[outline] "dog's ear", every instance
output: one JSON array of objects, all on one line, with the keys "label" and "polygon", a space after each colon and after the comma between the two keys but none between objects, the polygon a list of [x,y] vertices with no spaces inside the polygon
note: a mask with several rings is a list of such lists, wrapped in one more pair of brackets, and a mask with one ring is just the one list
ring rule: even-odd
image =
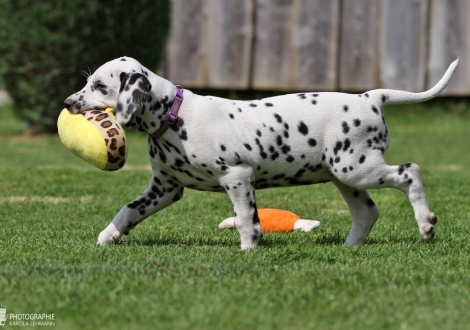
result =
[{"label": "dog's ear", "polygon": [[150,82],[146,76],[140,73],[128,73],[122,72],[120,75],[121,84],[117,101],[116,114],[117,121],[122,125],[124,125],[128,123],[135,111],[149,101],[150,95],[150,91],[152,87]]}]

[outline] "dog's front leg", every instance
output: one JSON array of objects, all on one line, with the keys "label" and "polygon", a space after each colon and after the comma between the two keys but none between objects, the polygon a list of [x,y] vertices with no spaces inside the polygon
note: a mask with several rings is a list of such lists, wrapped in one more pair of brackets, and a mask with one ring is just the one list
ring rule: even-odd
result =
[{"label": "dog's front leg", "polygon": [[146,218],[177,201],[183,197],[183,187],[162,186],[156,185],[154,179],[149,186],[140,197],[123,207],[121,209],[111,222],[100,234],[98,238],[98,244],[103,245],[117,242],[123,234],[128,234],[130,230]]},{"label": "dog's front leg", "polygon": [[240,165],[242,166],[233,167],[229,169],[227,174],[223,176],[220,180],[221,185],[225,188],[233,204],[236,218],[235,223],[241,237],[241,250],[245,249],[256,248],[260,239],[263,235],[257,212],[254,183],[255,182],[253,169],[247,165]]}]

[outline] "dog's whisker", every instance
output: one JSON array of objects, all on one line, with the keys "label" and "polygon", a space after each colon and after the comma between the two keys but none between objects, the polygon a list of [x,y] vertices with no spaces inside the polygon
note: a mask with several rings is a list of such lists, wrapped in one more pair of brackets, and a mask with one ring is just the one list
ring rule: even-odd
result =
[{"label": "dog's whisker", "polygon": [[87,78],[89,77],[88,71],[87,73],[85,70],[82,70],[78,72],[80,73],[80,74]]}]

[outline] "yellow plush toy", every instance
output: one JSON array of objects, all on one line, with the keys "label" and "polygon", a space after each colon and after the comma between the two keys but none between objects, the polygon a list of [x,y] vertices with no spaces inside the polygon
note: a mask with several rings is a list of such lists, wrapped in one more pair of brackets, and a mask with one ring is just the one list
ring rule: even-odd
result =
[{"label": "yellow plush toy", "polygon": [[123,167],[127,157],[127,153],[125,132],[116,120],[115,115],[115,110],[112,108],[107,108],[103,111],[99,110],[91,110],[76,114],[71,114],[67,109],[63,109],[57,121],[59,135],[62,142],[67,149],[77,156],[89,163],[102,170],[109,171],[114,171]]}]

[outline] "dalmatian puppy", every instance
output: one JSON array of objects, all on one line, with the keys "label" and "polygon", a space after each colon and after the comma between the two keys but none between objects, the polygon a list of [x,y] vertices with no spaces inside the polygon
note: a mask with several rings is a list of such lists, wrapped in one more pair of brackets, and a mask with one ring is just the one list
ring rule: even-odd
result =
[{"label": "dalmatian puppy", "polygon": [[368,189],[395,188],[404,192],[412,206],[421,235],[427,240],[432,239],[435,233],[436,215],[430,211],[417,164],[409,163],[391,166],[385,163],[383,156],[389,145],[389,134],[383,115],[385,105],[405,103],[422,102],[435,97],[446,87],[457,66],[458,60],[452,63],[442,79],[430,90],[420,93],[383,89],[372,90],[362,94],[323,92],[298,93],[250,101],[238,101],[215,97],[197,95],[188,90],[184,90],[178,118],[159,138],[154,135],[165,123],[165,118],[175,102],[178,89],[174,84],[156,75],[132,58],[122,57],[104,64],[90,76],[84,89],[66,99],[65,104],[70,112],[75,113],[90,109],[116,108],[118,122],[125,128],[136,128],[148,135],[148,152],[153,172],[150,183],[141,196],[123,207],[98,237],[98,244],[103,245],[116,242],[147,217],[181,199],[185,188],[227,193],[232,201],[242,249],[256,248],[263,234],[257,213],[255,189],[292,186],[331,182],[338,188],[350,208],[352,225],[345,245],[361,244],[365,241],[379,216],[379,211],[369,194]]}]

